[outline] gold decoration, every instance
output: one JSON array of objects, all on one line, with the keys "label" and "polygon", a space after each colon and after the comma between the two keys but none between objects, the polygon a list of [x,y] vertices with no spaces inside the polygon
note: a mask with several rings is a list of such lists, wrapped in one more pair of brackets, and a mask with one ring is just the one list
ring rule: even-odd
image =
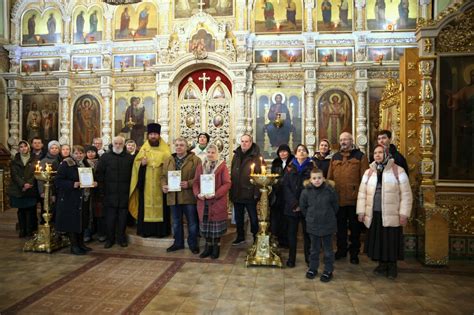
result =
[{"label": "gold decoration", "polygon": [[416,121],[416,113],[408,113],[408,121]]},{"label": "gold decoration", "polygon": [[270,211],[269,207],[268,196],[271,190],[271,186],[277,181],[278,174],[266,174],[266,166],[262,164],[262,174],[251,174],[251,183],[259,187],[260,187],[261,197],[258,208],[259,230],[256,236],[256,240],[253,245],[249,248],[246,260],[246,266],[275,266],[282,267],[281,259],[277,243],[271,238],[271,234],[269,231],[269,225]]},{"label": "gold decoration", "polygon": [[413,104],[416,98],[416,96],[408,96],[408,104]]},{"label": "gold decoration", "polygon": [[408,147],[408,153],[407,154],[409,155],[413,155],[414,151],[415,153],[416,147]]},{"label": "gold decoration", "polygon": [[436,259],[427,254],[425,254],[425,258],[424,263],[427,265],[438,265],[445,266],[448,264],[449,258],[448,256],[444,256],[440,259]]},{"label": "gold decoration", "polygon": [[412,138],[416,137],[416,130],[408,130],[408,138]]},{"label": "gold decoration", "polygon": [[427,39],[429,38],[425,39],[423,43],[424,43],[424,52],[428,53],[431,52],[432,46],[432,44],[431,39]]},{"label": "gold decoration", "polygon": [[467,52],[474,51],[474,34],[472,31],[474,28],[474,8],[468,11],[460,14],[440,32],[436,41],[436,49],[437,53],[448,52]]},{"label": "gold decoration", "polygon": [[408,70],[416,70],[416,63],[414,62],[408,62]]},{"label": "gold decoration", "polygon": [[413,87],[417,86],[417,80],[415,79],[408,79],[408,84],[407,82],[408,87]]},{"label": "gold decoration", "polygon": [[444,211],[446,211],[449,215],[450,234],[455,234],[474,235],[474,221],[473,217],[474,213],[474,196],[472,195],[456,193],[437,194],[437,206]]}]

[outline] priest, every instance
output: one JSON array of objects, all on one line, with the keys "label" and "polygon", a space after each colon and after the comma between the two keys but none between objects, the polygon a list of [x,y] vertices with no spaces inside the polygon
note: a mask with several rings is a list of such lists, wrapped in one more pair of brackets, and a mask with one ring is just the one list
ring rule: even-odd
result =
[{"label": "priest", "polygon": [[164,203],[163,193],[161,189],[160,179],[163,161],[170,157],[171,153],[168,144],[160,137],[161,125],[154,123],[150,123],[147,127],[147,139],[136,156],[134,160],[130,189],[129,210],[131,214],[137,221],[137,235],[144,237],[164,237],[170,235],[170,221],[169,214]]}]

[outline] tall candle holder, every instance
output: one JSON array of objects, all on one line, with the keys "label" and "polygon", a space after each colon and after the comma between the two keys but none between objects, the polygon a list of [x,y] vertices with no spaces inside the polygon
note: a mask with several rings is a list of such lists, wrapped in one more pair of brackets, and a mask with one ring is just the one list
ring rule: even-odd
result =
[{"label": "tall candle holder", "polygon": [[269,223],[270,216],[269,199],[268,197],[273,185],[278,179],[279,175],[275,174],[267,173],[265,165],[262,165],[262,172],[258,174],[253,173],[254,164],[250,175],[252,184],[258,186],[261,193],[260,201],[257,208],[258,210],[259,230],[256,235],[256,239],[253,245],[249,248],[246,260],[246,266],[273,266],[282,267],[282,263],[279,251],[276,242],[272,241],[271,234],[269,230],[270,222]]},{"label": "tall candle holder", "polygon": [[50,197],[51,184],[57,172],[52,170],[51,164],[46,164],[44,171],[38,162],[35,169],[35,178],[39,181],[44,181],[44,209],[45,211],[42,215],[46,223],[40,226],[37,232],[32,239],[27,241],[23,247],[23,251],[45,252],[49,253],[69,245],[69,240],[58,234],[50,223],[52,216],[50,209],[50,203],[51,195]]}]

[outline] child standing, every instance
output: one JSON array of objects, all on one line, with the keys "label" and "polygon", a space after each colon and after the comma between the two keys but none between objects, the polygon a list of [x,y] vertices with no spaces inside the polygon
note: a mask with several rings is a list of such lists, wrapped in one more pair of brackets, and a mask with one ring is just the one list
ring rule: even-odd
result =
[{"label": "child standing", "polygon": [[322,170],[318,169],[312,169],[310,176],[310,184],[306,186],[301,194],[299,204],[306,221],[306,228],[311,240],[310,259],[309,268],[306,274],[307,279],[314,279],[318,273],[320,247],[322,242],[324,255],[324,271],[320,278],[321,282],[328,282],[333,278],[334,262],[334,255],[332,245],[332,239],[333,235],[337,230],[337,223],[336,214],[338,210],[338,203],[336,191],[330,185],[326,183]]}]

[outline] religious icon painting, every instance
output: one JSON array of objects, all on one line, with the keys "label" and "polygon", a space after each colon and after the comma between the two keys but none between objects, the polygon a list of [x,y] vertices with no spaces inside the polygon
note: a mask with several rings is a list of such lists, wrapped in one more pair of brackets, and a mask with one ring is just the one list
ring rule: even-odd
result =
[{"label": "religious icon painting", "polygon": [[391,48],[387,47],[378,47],[376,48],[368,48],[368,59],[375,62],[383,63],[384,60],[391,61],[392,59],[392,53]]},{"label": "religious icon painting", "polygon": [[134,56],[132,55],[120,55],[118,56],[114,56],[114,68],[117,69],[124,69],[129,68],[134,66]]},{"label": "religious icon painting", "polygon": [[156,63],[156,54],[142,54],[140,55],[135,55],[135,67],[152,66],[154,66]]},{"label": "religious icon painting", "polygon": [[114,23],[114,27],[115,39],[120,40],[136,40],[152,38],[157,35],[158,27],[157,9],[151,2],[142,2],[139,6],[125,5],[118,6],[115,12]]},{"label": "religious icon painting", "polygon": [[95,96],[88,94],[81,96],[75,101],[73,111],[73,145],[81,145],[83,146],[92,144],[93,138],[101,136],[100,112],[100,104],[98,100]]},{"label": "religious icon painting", "polygon": [[87,8],[81,5],[82,6],[77,6],[73,14],[73,19],[72,32],[73,42],[82,44],[87,43],[91,43],[103,40],[104,25],[103,16],[103,12],[101,7],[96,5],[89,8]]},{"label": "religious icon painting", "polygon": [[50,140],[58,139],[58,129],[59,119],[58,121],[59,98],[59,94],[35,94],[33,95],[28,94],[23,95],[22,108],[22,138],[29,141],[35,137],[40,137],[46,145]]},{"label": "religious icon painting", "polygon": [[393,52],[393,60],[400,60],[401,56],[404,55],[405,51],[406,48],[409,48],[407,47],[394,47]]},{"label": "religious icon painting", "polygon": [[102,57],[100,56],[89,56],[87,60],[87,65],[88,69],[101,69],[102,67]]},{"label": "religious icon painting", "polygon": [[318,48],[317,51],[317,56],[318,62],[324,62],[322,63],[330,62],[334,62],[335,60],[335,54],[334,49],[321,48],[323,49]]},{"label": "religious icon painting", "polygon": [[41,71],[46,72],[55,71],[59,71],[60,65],[60,59],[42,59],[41,62]]},{"label": "religious icon painting", "polygon": [[60,11],[56,9],[50,9],[41,13],[36,10],[29,10],[23,15],[21,27],[22,45],[50,45],[61,42],[63,27],[62,19]]},{"label": "religious icon painting", "polygon": [[353,49],[351,48],[343,48],[339,49],[340,48],[336,49],[336,62],[343,62],[341,63],[349,62],[353,62]]},{"label": "religious icon painting", "polygon": [[39,72],[40,70],[40,60],[21,60],[21,71],[26,73]]},{"label": "religious icon painting", "polygon": [[[377,132],[382,129],[381,124],[380,117],[379,112],[380,114],[380,103],[384,89],[384,86],[372,87],[372,85],[369,89],[369,121],[370,126],[369,131],[370,129],[369,145],[372,149],[377,142],[376,140],[377,138]],[[370,152],[374,152],[371,149]]]},{"label": "religious icon painting", "polygon": [[289,63],[291,64],[295,62],[300,63],[303,61],[303,50],[301,49],[285,49],[283,50],[279,50],[279,62],[282,63]]},{"label": "religious icon painting", "polygon": [[233,16],[233,12],[234,4],[232,0],[219,0],[215,1],[207,0],[174,0],[174,18],[177,19],[189,18],[194,15],[201,11],[206,13],[212,16]]},{"label": "religious icon painting", "polygon": [[439,131],[439,140],[441,144],[445,144],[448,149],[439,148],[439,178],[447,180],[470,181],[474,181],[474,131],[474,55],[466,56],[440,56],[437,72],[438,74],[439,89],[437,89],[439,104],[439,117],[444,117],[440,120]]},{"label": "religious icon painting", "polygon": [[143,145],[145,138],[146,126],[150,123],[155,122],[155,114],[156,94],[152,91],[132,91],[128,92],[115,92],[115,111],[114,126],[115,134],[124,136],[124,138],[134,140],[137,144],[139,146]]},{"label": "religious icon painting", "polygon": [[353,12],[353,2],[349,0],[321,0],[318,8],[317,9],[317,28],[318,32],[351,32],[353,28],[353,18],[352,20]]},{"label": "religious icon painting", "polygon": [[197,55],[201,54],[202,55],[208,52],[214,52],[215,50],[215,42],[216,42],[212,35],[205,30],[203,29],[199,29],[191,38],[189,42],[189,52],[193,53]]},{"label": "religious icon painting", "polygon": [[255,50],[254,54],[254,58],[256,63],[262,63],[266,64],[270,63],[274,63],[278,62],[278,50],[274,49],[276,50]]},{"label": "religious icon painting", "polygon": [[343,132],[348,132],[352,133],[352,104],[349,95],[343,91],[335,89],[332,89],[327,91],[318,98],[318,106],[317,106],[319,121],[318,127],[319,133],[319,139],[328,139],[332,149],[337,149],[339,145],[339,135]]},{"label": "religious icon painting", "polygon": [[77,71],[79,70],[83,70],[87,69],[88,63],[87,57],[85,56],[74,56],[73,58],[72,56],[72,61],[71,70]]},{"label": "religious icon painting", "polygon": [[276,0],[255,0],[255,9],[254,13],[255,19],[255,33],[300,33],[303,29],[303,1],[295,0],[286,0],[282,1]]},{"label": "religious icon painting", "polygon": [[256,118],[255,122],[256,142],[258,144],[265,159],[272,159],[276,157],[276,152],[279,145],[284,144],[288,144],[291,148],[302,142],[302,133],[303,101],[303,90],[300,88],[266,88],[260,87],[256,89]]},{"label": "religious icon painting", "polygon": [[369,30],[391,31],[415,29],[416,27],[416,23],[418,7],[417,0],[398,0],[394,1],[382,0],[367,0],[366,10],[367,28]]}]

